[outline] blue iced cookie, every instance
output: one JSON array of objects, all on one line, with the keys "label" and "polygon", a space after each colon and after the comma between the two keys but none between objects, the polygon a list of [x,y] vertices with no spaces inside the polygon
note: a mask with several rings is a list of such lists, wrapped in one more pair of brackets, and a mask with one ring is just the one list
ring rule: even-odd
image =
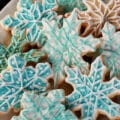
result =
[{"label": "blue iced cookie", "polygon": [[113,117],[115,117],[120,116],[120,105],[114,102],[109,98],[111,94],[112,95],[116,93],[114,92],[120,92],[120,81],[116,78],[115,78],[108,82],[103,82],[102,79],[103,79],[104,65],[103,65],[101,60],[99,56],[93,63],[91,69],[89,76],[83,75],[77,67],[73,68],[66,67],[65,70],[67,75],[66,82],[70,83],[74,88],[74,90],[71,94],[66,97],[66,100],[68,107],[75,110],[76,109],[81,109],[82,113],[82,119],[85,120],[94,120],[96,116],[97,112],[101,111],[106,114],[113,119]]},{"label": "blue iced cookie", "polygon": [[[33,93],[32,94],[26,93],[24,93],[22,98],[21,101],[21,105],[23,106],[23,110],[21,111],[19,116],[13,117],[12,120],[77,120],[76,116],[69,110],[66,110],[64,105],[62,104],[61,104],[60,100],[61,98],[63,99],[65,98],[62,90],[54,90],[52,91],[47,95],[51,94],[48,98],[48,96],[37,95]],[[58,95],[62,96],[60,98]]]},{"label": "blue iced cookie", "polygon": [[1,112],[5,112],[11,108],[12,107],[15,109],[19,109],[20,107],[20,102],[22,95],[24,92],[25,91],[33,91],[38,94],[39,94],[46,91],[46,89],[48,86],[48,81],[47,83],[48,78],[52,77],[52,71],[49,64],[47,63],[40,63],[36,65],[36,68],[34,68],[30,66],[26,67],[26,61],[20,57],[16,55],[12,55],[8,60],[9,68],[9,70],[7,69],[3,71],[2,71],[0,79],[0,110]]},{"label": "blue iced cookie", "polygon": [[97,39],[90,35],[84,38],[79,36],[78,31],[79,26],[81,22],[77,19],[78,15],[76,11],[76,9],[74,9],[74,10],[68,18],[64,19],[63,20],[63,27],[60,28],[56,27],[58,22],[54,21],[49,22],[48,20],[44,20],[43,23],[44,28],[44,32],[47,37],[48,38],[41,51],[43,51],[48,54],[48,58],[50,62],[51,63],[52,63],[53,70],[55,74],[55,79],[56,81],[61,80],[63,80],[65,76],[64,71],[64,67],[67,66],[78,66],[83,73],[88,74],[89,72],[89,64],[82,59],[81,55],[89,51],[93,52],[96,51],[96,48],[100,43],[99,39]]},{"label": "blue iced cookie", "polygon": [[2,20],[1,21],[2,26],[6,28],[7,29],[12,30],[13,35],[14,34],[14,30],[26,30],[26,37],[29,42],[32,42],[37,43],[41,45],[45,42],[46,39],[43,33],[42,32],[42,28],[43,28],[41,20],[45,18],[49,20],[56,18],[56,13],[54,12],[43,4],[37,1],[29,0],[19,0],[18,5],[17,5],[19,9],[16,11],[18,12],[16,12],[14,17],[7,15],[9,16],[7,16]]}]

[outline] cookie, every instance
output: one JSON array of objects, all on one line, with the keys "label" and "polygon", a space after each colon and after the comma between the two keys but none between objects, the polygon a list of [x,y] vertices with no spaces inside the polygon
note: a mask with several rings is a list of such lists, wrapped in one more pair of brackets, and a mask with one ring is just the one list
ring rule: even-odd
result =
[{"label": "cookie", "polygon": [[97,112],[101,111],[109,116],[113,119],[115,117],[120,116],[120,108],[119,104],[113,102],[109,97],[109,95],[114,94],[115,94],[116,91],[120,92],[120,82],[117,78],[113,78],[112,80],[108,82],[102,82],[104,70],[104,66],[99,56],[92,64],[91,69],[89,76],[83,75],[77,67],[73,68],[66,67],[65,70],[67,75],[66,82],[70,83],[74,88],[74,90],[70,95],[66,96],[66,100],[68,107],[74,110],[79,109],[81,109],[82,113],[82,115],[81,119],[86,120],[86,119],[93,120],[95,119]]},{"label": "cookie", "polygon": [[33,61],[31,62],[36,62],[36,63],[38,62],[40,57],[45,55],[43,54],[45,53],[39,53],[37,50],[33,49],[28,50],[30,51],[24,52],[23,51],[23,46],[27,41],[25,36],[25,32],[24,31],[20,32],[21,31],[15,31],[15,32],[11,39],[10,44],[6,47],[2,44],[0,44],[0,72],[5,69],[6,69],[7,65],[8,65],[7,62],[8,58],[13,55],[16,54],[20,56],[26,60],[26,62]]},{"label": "cookie", "polygon": [[[73,113],[69,110],[66,110],[64,104],[63,106],[59,100],[58,102],[58,97],[60,96],[54,96],[55,94],[58,95],[56,94],[60,94],[62,93],[63,95],[62,91],[58,90],[54,90],[53,94],[54,93],[56,93],[50,98],[46,96],[38,95],[33,94],[35,93],[30,94],[28,93],[24,93],[21,101],[21,105],[23,106],[23,110],[21,111],[19,116],[16,116],[11,119],[12,120],[39,120],[43,119],[48,120],[77,120],[77,119]],[[62,96],[63,98],[65,97],[63,96]],[[56,99],[57,97],[57,101]]]},{"label": "cookie", "polygon": [[25,90],[26,91],[33,91],[39,94],[46,91],[48,84],[47,80],[51,77],[52,77],[52,73],[53,74],[49,64],[47,63],[40,63],[36,65],[36,68],[34,68],[30,66],[26,67],[26,61],[20,57],[16,55],[12,55],[8,60],[9,68],[9,70],[6,70],[2,71],[0,79],[0,112],[5,112],[11,108],[12,107],[15,109],[19,109],[20,107],[20,101],[21,97]]},{"label": "cookie", "polygon": [[[9,14],[12,15],[13,15],[14,11],[15,13],[17,1],[15,0],[13,0],[9,2],[0,12],[0,20],[4,18],[5,16]],[[0,24],[0,43],[4,45],[6,48],[9,44],[11,39],[11,35],[10,32],[7,31],[3,28],[2,27]],[[11,8],[12,6],[12,10]]]},{"label": "cookie", "polygon": [[45,8],[43,4],[37,1],[28,0],[22,1],[24,0],[19,0],[18,4],[19,10],[15,12],[15,16],[14,17],[10,16],[9,15],[5,17],[5,18],[1,20],[1,25],[7,30],[11,30],[14,35],[14,30],[16,30],[16,29],[21,31],[24,30],[26,31],[26,37],[29,42],[39,43],[37,44],[42,45],[46,39],[43,33],[42,32],[42,24],[41,20],[45,18],[49,20],[50,20],[56,17],[56,13],[54,12],[50,9]]},{"label": "cookie", "polygon": [[55,80],[58,81],[62,80],[65,78],[64,69],[65,66],[78,66],[81,70],[84,73],[88,74],[89,72],[89,65],[82,59],[81,55],[89,51],[93,52],[96,51],[96,48],[100,43],[99,39],[97,39],[92,36],[91,35],[85,38],[79,36],[78,31],[78,27],[81,22],[77,19],[78,13],[77,15],[76,8],[67,19],[63,19],[63,28],[62,26],[59,30],[57,27],[55,27],[57,23],[55,21],[53,22],[52,23],[46,20],[47,21],[43,20],[44,32],[48,39],[47,40],[41,51],[43,51],[48,54],[48,58],[50,62],[51,63],[52,63],[53,70],[55,74]]},{"label": "cookie", "polygon": [[102,29],[102,33],[103,39],[100,50],[102,51],[100,51],[103,56],[103,60],[108,69],[109,69],[110,73],[110,78],[115,77],[113,76],[118,76],[120,73],[120,38],[119,40],[120,36],[120,31],[116,32],[115,30],[115,26],[114,26],[108,22],[106,22],[104,28]]},{"label": "cookie", "polygon": [[[18,0],[17,9],[14,15],[7,15],[0,23],[3,27],[0,31],[0,55],[0,119],[9,119],[16,114],[11,120],[38,120],[42,119],[49,120],[75,120],[79,119],[86,120],[104,119],[106,115],[106,119],[120,119],[120,104],[119,100],[120,86],[120,82],[118,77],[120,74],[120,47],[119,42],[120,34],[119,29],[120,31],[120,0],[54,0]],[[107,67],[110,72],[110,77],[107,73],[105,77],[105,67]],[[61,90],[55,88],[60,88],[64,89],[65,93]],[[42,60],[48,61],[46,62],[38,63]],[[111,79],[105,81],[106,76]],[[77,114],[78,118],[72,113],[74,112]],[[102,118],[98,116],[102,114]],[[44,60],[43,57],[47,57]],[[19,110],[20,114],[18,116]]]},{"label": "cookie", "polygon": [[[101,30],[104,26],[105,22],[109,22],[115,26],[117,31],[119,28],[120,30],[120,26],[119,19],[120,21],[119,17],[120,18],[119,12],[120,6],[119,8],[120,4],[120,1],[118,0],[110,0],[108,4],[105,4],[103,1],[99,0],[85,0],[84,3],[87,7],[87,11],[80,11],[78,10],[79,15],[79,19],[83,21],[81,22],[88,24],[84,29],[85,30],[79,33],[83,36],[85,36],[89,33],[90,35],[91,33],[96,37],[100,37],[101,35]],[[81,26],[82,27],[85,27],[83,26],[82,25],[81,23]]]}]

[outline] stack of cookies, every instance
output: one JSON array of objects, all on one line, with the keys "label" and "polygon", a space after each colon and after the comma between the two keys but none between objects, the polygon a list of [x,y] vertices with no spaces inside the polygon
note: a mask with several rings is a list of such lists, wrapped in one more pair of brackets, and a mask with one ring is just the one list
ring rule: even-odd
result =
[{"label": "stack of cookies", "polygon": [[9,14],[0,20],[1,29],[0,32],[0,83],[0,120],[120,120],[120,0],[19,0],[14,15],[9,15]]}]

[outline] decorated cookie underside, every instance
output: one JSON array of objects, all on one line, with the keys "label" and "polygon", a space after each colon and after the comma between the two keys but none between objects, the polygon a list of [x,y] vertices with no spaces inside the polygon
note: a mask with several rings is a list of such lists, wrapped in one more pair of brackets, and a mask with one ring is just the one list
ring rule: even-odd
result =
[{"label": "decorated cookie underside", "polygon": [[9,70],[6,70],[2,71],[0,79],[0,110],[1,112],[5,112],[11,108],[12,107],[15,109],[19,109],[20,107],[20,101],[21,97],[25,90],[26,91],[33,91],[39,94],[45,91],[48,86],[47,79],[48,81],[48,78],[52,77],[52,73],[53,74],[49,64],[47,63],[40,63],[36,65],[36,68],[30,67],[32,66],[26,67],[25,68],[26,62],[26,61],[20,57],[16,55],[12,55],[8,60],[9,68],[10,66]]},{"label": "decorated cookie underside", "polygon": [[[23,110],[21,111],[19,116],[15,116],[10,120],[77,120],[76,116],[69,110],[66,110],[64,105],[62,104],[61,103],[61,97],[63,101],[64,99],[65,98],[62,90],[54,90],[52,91],[48,94],[48,96],[37,95],[33,93],[32,94],[26,93],[24,93],[22,98],[21,100],[21,104],[23,108]],[[60,97],[58,96],[59,94],[60,96]]]},{"label": "decorated cookie underside", "polygon": [[80,37],[78,34],[77,29],[80,23],[80,22],[77,18],[77,13],[75,8],[74,10],[71,14],[71,16],[63,20],[63,27],[59,29],[60,28],[54,27],[57,24],[56,21],[52,21],[50,22],[46,20],[43,21],[44,31],[44,32],[48,39],[44,45],[41,51],[42,51],[48,54],[49,62],[52,63],[53,70],[55,74],[55,78],[56,80],[60,80],[64,79],[64,67],[67,66],[78,66],[81,70],[84,73],[88,74],[89,72],[89,65],[81,58],[82,53],[85,53],[89,51],[93,52],[96,51],[96,46],[100,44],[99,39],[97,39],[91,36],[91,35],[85,38]]},{"label": "decorated cookie underside", "polygon": [[115,32],[115,26],[114,26],[111,24],[107,22],[106,23],[103,29],[102,28],[103,43],[101,45],[101,51],[100,51],[104,58],[104,60],[103,58],[104,62],[107,66],[110,72],[110,76],[111,78],[115,76],[118,76],[120,73],[120,34],[119,30],[118,32]]},{"label": "decorated cookie underside", "polygon": [[79,15],[79,19],[82,20],[81,28],[84,27],[85,27],[84,33],[83,31],[81,34],[83,36],[85,36],[92,33],[97,37],[101,36],[101,30],[104,26],[105,22],[109,22],[114,25],[117,30],[120,29],[120,13],[119,15],[120,7],[120,0],[109,0],[109,2],[110,3],[106,4],[101,0],[85,0],[84,3],[87,7],[87,11],[78,11]]},{"label": "decorated cookie underside", "polygon": [[19,55],[20,56],[25,59],[26,62],[32,61],[34,62],[38,62],[40,57],[45,55],[42,53],[38,53],[40,52],[34,49],[28,51],[23,53],[22,50],[23,46],[26,42],[25,31],[19,32],[21,31],[15,31],[15,32],[11,39],[11,42],[7,48],[4,47],[4,45],[0,44],[0,72],[5,69],[6,69],[6,68],[8,64],[7,65],[8,59],[9,57],[15,54]]},{"label": "decorated cookie underside", "polygon": [[115,117],[120,116],[120,106],[116,103],[113,102],[109,97],[117,92],[120,92],[120,81],[116,78],[115,78],[108,82],[103,82],[102,79],[104,71],[104,67],[100,58],[99,56],[93,63],[91,69],[89,76],[83,75],[77,67],[76,68],[72,68],[66,67],[65,70],[67,74],[67,77],[66,82],[70,83],[74,88],[74,92],[66,97],[66,101],[68,106],[68,108],[77,109],[81,109],[82,111],[82,119],[85,120],[94,120],[97,112],[100,111],[104,112],[105,113],[109,116],[111,117]]}]

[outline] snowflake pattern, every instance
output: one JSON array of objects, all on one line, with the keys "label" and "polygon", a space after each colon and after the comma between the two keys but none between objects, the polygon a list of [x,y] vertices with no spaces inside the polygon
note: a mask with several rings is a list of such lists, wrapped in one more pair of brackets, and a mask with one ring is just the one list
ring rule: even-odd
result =
[{"label": "snowflake pattern", "polygon": [[63,92],[60,90],[55,90],[50,93],[51,95],[52,93],[52,97],[44,96],[40,95],[40,96],[33,93],[32,94],[26,93],[24,93],[22,98],[21,103],[23,107],[23,109],[20,114],[19,116],[11,118],[13,119],[11,120],[77,120],[77,119],[73,113],[69,110],[65,110],[65,106],[60,103],[62,102],[58,101],[59,96],[57,95],[61,95],[61,96],[64,100]]},{"label": "snowflake pattern", "polygon": [[86,28],[82,34],[84,36],[88,35],[88,33],[93,33],[93,35],[97,37],[101,36],[101,30],[106,22],[110,22],[112,24],[116,27],[116,30],[119,30],[120,28],[120,17],[119,13],[120,7],[120,0],[109,0],[109,2],[110,3],[106,4],[101,0],[85,0],[84,3],[87,7],[87,11],[78,11],[79,15],[79,19],[83,21],[81,22],[84,23],[88,24]]},{"label": "snowflake pattern", "polygon": [[46,9],[51,9],[56,11],[60,11],[64,13],[70,12],[75,8],[77,8],[82,11],[86,10],[86,7],[84,3],[83,4],[83,0],[44,0],[42,1],[44,6],[45,6]]},{"label": "snowflake pattern", "polygon": [[10,45],[6,48],[1,44],[0,45],[0,72],[5,69],[6,69],[6,68],[8,64],[7,65],[8,58],[12,55],[16,54],[24,58],[26,61],[27,62],[31,61],[38,62],[39,58],[42,56],[44,56],[44,53],[40,53],[36,51],[38,50],[33,49],[27,52],[23,53],[22,50],[22,45],[26,43],[26,39],[24,33],[24,31],[20,32],[21,31],[15,31],[14,35],[12,37]]},{"label": "snowflake pattern", "polygon": [[63,27],[59,29],[60,28],[54,27],[56,26],[56,22],[55,21],[51,21],[54,22],[52,24],[46,20],[46,22],[44,19],[43,23],[45,31],[44,31],[48,39],[44,46],[43,46],[42,50],[48,54],[48,57],[51,64],[52,62],[53,69],[55,73],[55,78],[56,80],[60,80],[64,78],[64,67],[67,66],[76,66],[80,67],[81,71],[87,74],[89,72],[88,67],[89,66],[81,57],[82,52],[93,51],[97,50],[96,49],[96,47],[99,43],[99,40],[90,36],[89,36],[85,38],[80,37],[77,32],[77,27],[79,26],[80,22],[77,18],[77,14],[75,10],[72,13],[72,15],[63,21]]},{"label": "snowflake pattern", "polygon": [[114,26],[111,24],[107,22],[104,27],[102,31],[103,38],[103,42],[101,46],[101,54],[102,54],[104,58],[104,62],[107,66],[110,71],[111,71],[110,76],[111,78],[118,75],[120,72],[120,38],[119,40],[120,36],[120,32],[118,31],[119,32],[115,32],[115,26]]},{"label": "snowflake pattern", "polygon": [[5,112],[12,106],[13,108],[18,109],[20,106],[20,101],[21,97],[25,90],[26,91],[34,91],[39,94],[40,93],[44,92],[48,86],[47,79],[50,77],[52,77],[52,71],[49,64],[47,63],[41,63],[37,64],[36,68],[30,67],[32,66],[26,67],[25,68],[26,63],[25,60],[20,57],[16,55],[12,55],[8,60],[8,64],[10,68],[11,69],[2,71],[0,79],[0,111]]},{"label": "snowflake pattern", "polygon": [[72,85],[73,85],[74,89],[73,93],[69,95],[66,97],[66,101],[68,105],[69,108],[73,108],[80,107],[82,111],[82,119],[88,120],[92,120],[95,119],[96,111],[99,110],[106,113],[112,117],[114,117],[120,115],[120,106],[116,103],[112,102],[108,96],[109,95],[114,93],[120,91],[120,81],[116,78],[115,78],[108,82],[103,82],[102,80],[104,69],[104,67],[100,58],[99,56],[93,63],[91,68],[91,72],[89,76],[83,75],[79,70],[76,66],[76,68],[72,68],[66,67],[65,70],[67,74],[67,78],[66,81]]},{"label": "snowflake pattern", "polygon": [[56,13],[52,11],[49,9],[45,9],[45,8],[42,4],[42,3],[35,1],[36,2],[32,2],[32,0],[21,0],[18,2],[18,6],[20,6],[20,10],[19,10],[15,13],[15,17],[8,16],[4,18],[1,22],[2,25],[8,29],[11,29],[13,34],[14,34],[14,29],[22,30],[26,30],[26,37],[29,42],[36,42],[40,45],[42,45],[46,39],[43,33],[42,32],[42,24],[41,20],[44,18],[48,19],[49,20],[50,20],[56,17]]}]

